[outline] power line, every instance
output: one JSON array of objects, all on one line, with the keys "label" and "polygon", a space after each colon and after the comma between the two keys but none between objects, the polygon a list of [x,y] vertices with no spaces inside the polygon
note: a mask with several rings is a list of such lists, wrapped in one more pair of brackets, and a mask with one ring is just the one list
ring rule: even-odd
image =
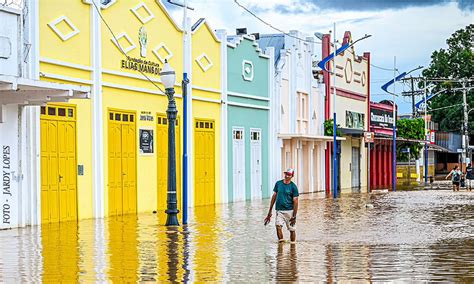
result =
[{"label": "power line", "polygon": [[[124,56],[127,57],[126,53],[123,50],[119,42],[111,28],[107,22],[102,15],[99,9],[94,0],[90,0],[93,4],[102,21],[106,26],[113,37],[119,48],[119,49]],[[164,94],[165,92],[154,82],[142,71],[138,69],[139,72],[152,84],[159,90]]]},{"label": "power line", "polygon": [[273,29],[283,34],[296,39],[306,42],[318,44],[322,44],[322,42],[318,42],[305,39],[295,36],[284,31],[283,30],[276,27],[264,20],[249,9],[238,2],[238,0],[234,0],[234,1],[236,4],[261,22]]},{"label": "power line", "polygon": [[391,69],[378,66],[371,63],[370,65],[375,68],[386,71],[392,71],[390,72],[397,71],[398,73],[398,69]]}]

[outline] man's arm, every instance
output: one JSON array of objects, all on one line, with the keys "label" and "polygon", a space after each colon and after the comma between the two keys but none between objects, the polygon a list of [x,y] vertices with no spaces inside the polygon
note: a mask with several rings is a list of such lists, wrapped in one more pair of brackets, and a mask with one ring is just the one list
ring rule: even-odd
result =
[{"label": "man's arm", "polygon": [[293,226],[294,226],[296,222],[296,218],[298,209],[298,197],[294,197],[293,200],[293,214],[291,219],[290,220],[290,225]]},{"label": "man's arm", "polygon": [[276,200],[277,192],[274,192],[272,197],[269,210],[267,216],[264,220],[264,225],[266,225],[270,222],[272,214],[272,209]]},{"label": "man's arm", "polygon": [[271,215],[273,207],[276,201],[277,194],[275,191],[272,196],[270,207],[268,213],[269,216],[273,215],[272,214]]},{"label": "man's arm", "polygon": [[444,178],[447,179],[452,175],[452,171]]}]

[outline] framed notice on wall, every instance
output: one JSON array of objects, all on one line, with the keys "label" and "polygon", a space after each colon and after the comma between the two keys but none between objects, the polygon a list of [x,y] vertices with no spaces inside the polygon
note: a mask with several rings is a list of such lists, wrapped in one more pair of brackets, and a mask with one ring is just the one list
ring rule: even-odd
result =
[{"label": "framed notice on wall", "polygon": [[151,129],[139,129],[139,151],[141,155],[152,155],[154,152],[154,141],[153,130]]}]

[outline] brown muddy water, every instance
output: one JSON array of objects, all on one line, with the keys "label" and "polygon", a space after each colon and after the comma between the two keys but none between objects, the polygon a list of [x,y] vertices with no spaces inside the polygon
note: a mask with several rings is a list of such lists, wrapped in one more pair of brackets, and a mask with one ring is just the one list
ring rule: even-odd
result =
[{"label": "brown muddy water", "polygon": [[297,222],[297,243],[293,245],[289,243],[277,244],[274,225],[262,226],[269,200],[196,208],[191,212],[188,226],[173,229],[164,227],[165,216],[151,214],[47,225],[0,231],[0,282],[67,282],[210,281],[262,282],[295,281],[422,281],[474,282],[474,192],[430,191],[414,191],[376,194],[354,194],[344,195],[336,200],[319,195],[302,195]]}]

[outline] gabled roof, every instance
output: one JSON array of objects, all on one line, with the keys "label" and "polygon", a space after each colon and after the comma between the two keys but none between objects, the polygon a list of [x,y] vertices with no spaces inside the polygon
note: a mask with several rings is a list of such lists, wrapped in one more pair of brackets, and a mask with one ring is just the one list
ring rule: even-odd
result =
[{"label": "gabled roof", "polygon": [[260,35],[260,37],[258,41],[258,43],[261,49],[264,50],[268,47],[274,47],[275,55],[274,59],[274,63],[276,66],[276,64],[280,58],[281,54],[281,49],[282,51],[285,47],[285,35],[283,34],[270,34],[266,35]]},{"label": "gabled roof", "polygon": [[214,30],[214,29],[211,28],[208,22],[205,18],[200,18],[191,28],[191,30],[192,34],[193,34],[203,26],[205,25],[207,27],[215,41],[220,43],[221,42],[217,36]]},{"label": "gabled roof", "polygon": [[168,12],[166,8],[163,3],[162,4],[160,0],[155,0],[155,1],[158,5],[161,10],[162,10],[169,20],[175,27],[179,32],[183,32],[183,29],[180,28]]},{"label": "gabled roof", "polygon": [[263,53],[261,48],[259,48],[259,45],[254,36],[248,35],[233,35],[227,37],[227,46],[232,48],[236,48],[243,40],[247,40],[252,42],[252,44],[255,48],[255,50],[259,55],[260,57],[270,59],[270,56],[267,55]]}]

